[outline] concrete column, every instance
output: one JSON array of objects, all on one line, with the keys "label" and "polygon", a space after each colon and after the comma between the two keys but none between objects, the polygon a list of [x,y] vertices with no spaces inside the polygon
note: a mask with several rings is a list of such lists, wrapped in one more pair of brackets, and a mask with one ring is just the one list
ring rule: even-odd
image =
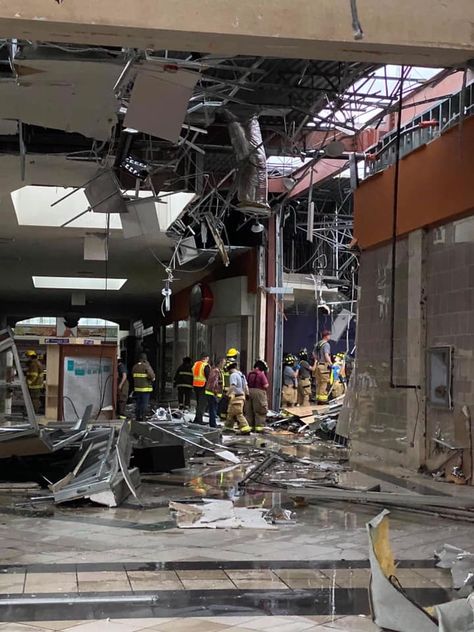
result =
[{"label": "concrete column", "polygon": [[172,0],[66,0],[62,3],[51,0],[0,0],[0,30],[2,37],[59,42],[72,42],[156,49],[183,50],[230,54],[246,54],[281,57],[402,63],[440,67],[461,64],[471,58],[474,45],[474,3],[470,0],[415,0],[358,0],[357,6],[364,37],[360,41],[354,38],[349,0],[239,0]]},{"label": "concrete column", "polygon": [[408,284],[407,317],[407,335],[406,366],[407,384],[420,386],[420,389],[411,388],[407,390],[407,449],[406,454],[407,466],[411,469],[417,469],[425,460],[425,444],[426,422],[425,395],[425,360],[426,338],[425,294],[424,241],[424,230],[417,230],[408,235]]}]

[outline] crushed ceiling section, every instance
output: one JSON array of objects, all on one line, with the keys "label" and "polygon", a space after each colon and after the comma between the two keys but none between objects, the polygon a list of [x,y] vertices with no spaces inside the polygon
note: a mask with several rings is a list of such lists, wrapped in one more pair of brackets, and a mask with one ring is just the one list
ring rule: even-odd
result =
[{"label": "crushed ceiling section", "polygon": [[114,84],[120,72],[120,66],[103,62],[45,59],[30,59],[23,61],[18,60],[15,66],[18,72],[17,82],[0,82],[0,119],[15,119],[29,124],[78,133],[90,138],[104,141],[108,140],[116,120],[117,103],[113,90]]}]

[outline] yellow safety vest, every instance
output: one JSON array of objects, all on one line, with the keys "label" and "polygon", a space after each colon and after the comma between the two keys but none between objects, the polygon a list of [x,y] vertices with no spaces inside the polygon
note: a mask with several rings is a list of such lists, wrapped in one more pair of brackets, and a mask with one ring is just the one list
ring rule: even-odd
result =
[{"label": "yellow safety vest", "polygon": [[192,373],[193,371],[193,386],[195,387],[202,388],[206,386],[205,368],[208,364],[202,361],[197,361],[193,366]]}]

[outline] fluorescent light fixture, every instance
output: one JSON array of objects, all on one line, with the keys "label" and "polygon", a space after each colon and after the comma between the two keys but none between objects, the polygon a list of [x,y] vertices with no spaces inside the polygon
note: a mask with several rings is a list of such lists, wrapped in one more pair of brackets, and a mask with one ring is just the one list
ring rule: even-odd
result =
[{"label": "fluorescent light fixture", "polygon": [[66,277],[51,276],[33,276],[32,278],[35,289],[56,289],[79,290],[112,290],[116,291],[121,289],[128,279],[112,278]]}]

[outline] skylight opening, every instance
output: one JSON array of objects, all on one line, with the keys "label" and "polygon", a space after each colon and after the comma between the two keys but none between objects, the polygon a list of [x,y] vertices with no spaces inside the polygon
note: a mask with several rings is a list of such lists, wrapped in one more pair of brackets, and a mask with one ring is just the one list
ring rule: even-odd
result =
[{"label": "skylight opening", "polygon": [[45,276],[32,276],[33,286],[38,289],[53,289],[76,290],[86,290],[117,291],[121,289],[128,279],[117,278],[67,277]]}]

